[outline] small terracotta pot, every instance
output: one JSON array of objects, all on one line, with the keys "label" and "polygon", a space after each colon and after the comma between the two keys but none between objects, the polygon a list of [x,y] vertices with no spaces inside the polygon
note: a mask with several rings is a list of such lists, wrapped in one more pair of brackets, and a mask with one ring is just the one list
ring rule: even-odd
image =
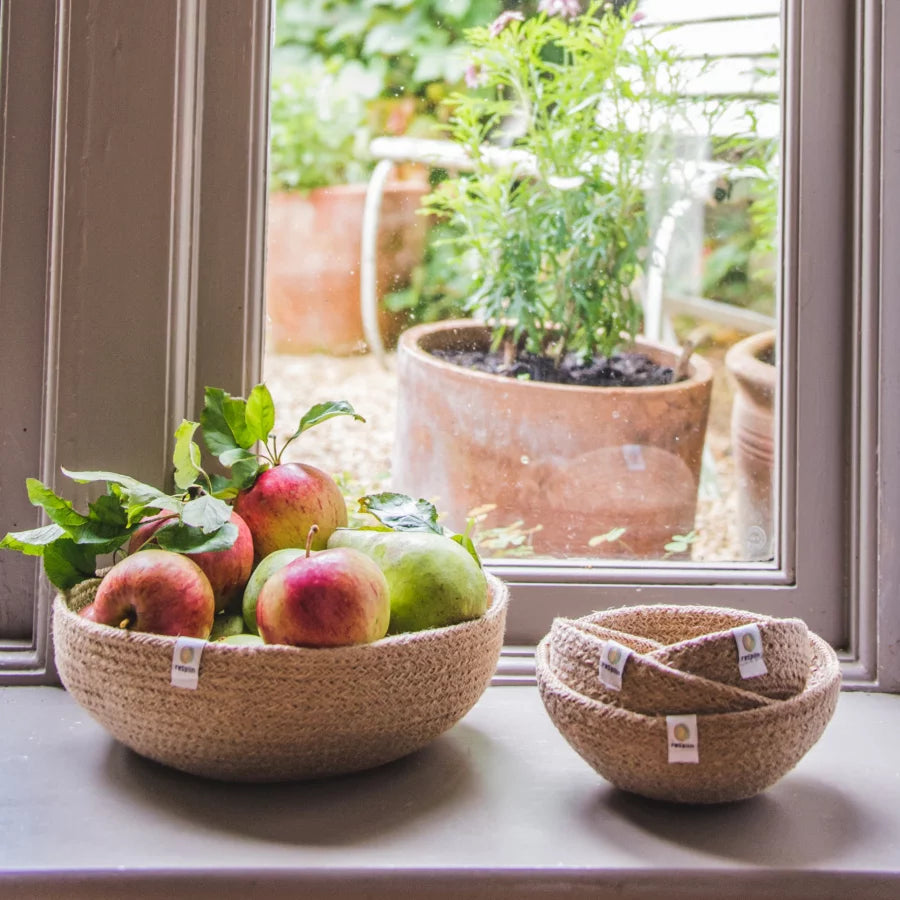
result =
[{"label": "small terracotta pot", "polygon": [[777,368],[768,359],[774,358],[776,334],[773,330],[753,335],[734,344],[726,354],[725,363],[736,387],[731,420],[731,435],[738,492],[737,497],[738,533],[743,555],[747,560],[770,560],[774,553],[775,525],[773,513],[774,415]]},{"label": "small terracotta pot", "polygon": [[[674,534],[684,534],[693,528],[712,377],[710,365],[694,356],[689,377],[676,384],[656,387],[602,388],[526,382],[467,369],[438,359],[430,351],[441,348],[486,348],[491,340],[487,327],[468,319],[417,326],[403,333],[398,344],[398,411],[393,470],[396,488],[414,496],[429,498],[445,513],[448,527],[464,529],[468,514],[479,505],[496,504],[485,527],[506,526],[521,520],[525,528],[541,525],[532,542],[539,555],[659,558]],[[675,366],[677,353],[647,341],[636,347],[660,363]],[[589,539],[623,526],[626,530],[620,541],[589,547]]]},{"label": "small terracotta pot", "polygon": [[[268,216],[267,307],[270,346],[277,352],[299,354],[321,352],[346,356],[365,349],[360,300],[361,229],[366,190],[366,184],[349,184],[315,189],[307,193],[275,193],[270,196]],[[414,266],[422,260],[427,220],[415,212],[428,188],[425,179],[392,183],[385,186],[379,223],[377,270],[377,294],[380,300],[386,293],[406,286]],[[380,324],[384,342],[392,346],[404,323],[404,317],[380,309]]]}]

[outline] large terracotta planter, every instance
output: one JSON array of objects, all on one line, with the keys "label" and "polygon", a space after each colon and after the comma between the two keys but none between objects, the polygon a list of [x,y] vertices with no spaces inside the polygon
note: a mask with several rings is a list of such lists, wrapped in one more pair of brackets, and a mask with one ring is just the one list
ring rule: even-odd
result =
[{"label": "large terracotta planter", "polygon": [[[695,356],[688,380],[661,387],[627,388],[580,387],[524,382],[462,368],[434,357],[429,351],[449,347],[486,347],[490,340],[487,328],[467,320],[417,326],[403,333],[398,346],[398,417],[393,466],[395,486],[407,494],[432,499],[445,514],[448,527],[463,529],[470,510],[485,504],[497,504],[488,525],[503,526],[522,520],[525,528],[541,524],[532,545],[539,555],[661,557],[673,534],[687,533],[693,526],[712,379],[711,366]],[[676,353],[643,341],[638,347],[659,362],[675,365]],[[589,539],[621,527],[627,530],[620,541],[589,547]]]},{"label": "large terracotta planter", "polygon": [[733,345],[726,355],[726,366],[733,379],[736,390],[732,408],[731,433],[737,485],[737,528],[743,556],[749,560],[768,560],[773,558],[775,533],[773,513],[774,415],[777,370],[774,363],[776,332],[772,330],[750,336]]},{"label": "large terracotta planter", "polygon": [[[267,303],[269,346],[277,352],[300,354],[318,352],[344,356],[365,349],[360,302],[361,225],[367,187],[360,183],[315,189],[307,193],[275,193],[270,196],[268,216]],[[378,273],[377,292],[379,299],[391,291],[406,286],[412,269],[422,259],[427,221],[415,212],[428,188],[424,180],[391,183],[385,186],[379,222],[377,267]],[[403,317],[380,310],[380,322],[384,343],[392,344],[403,325]]]}]

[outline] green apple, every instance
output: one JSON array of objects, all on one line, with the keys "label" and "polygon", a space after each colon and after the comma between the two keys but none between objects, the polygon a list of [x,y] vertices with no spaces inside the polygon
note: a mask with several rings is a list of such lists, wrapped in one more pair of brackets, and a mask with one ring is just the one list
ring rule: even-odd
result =
[{"label": "green apple", "polygon": [[328,548],[347,547],[361,551],[373,559],[381,569],[388,584],[391,610],[389,632],[393,634],[451,625],[483,615],[487,608],[488,588],[486,577],[480,565],[467,550],[451,539],[435,533],[412,531],[386,531],[340,528],[329,537]]},{"label": "green apple", "polygon": [[287,564],[300,557],[305,556],[306,552],[304,548],[284,548],[273,552],[263,558],[251,574],[244,591],[242,605],[243,621],[247,631],[254,635],[259,635],[256,613],[259,594],[263,586],[270,576]]},{"label": "green apple", "polygon": [[208,641],[217,641],[229,636],[240,635],[244,630],[244,621],[241,613],[220,613],[215,617],[210,635]]},{"label": "green apple", "polygon": [[263,639],[258,635],[243,633],[239,634],[235,634],[224,637],[218,642],[230,645],[241,646],[259,646],[264,644]]}]

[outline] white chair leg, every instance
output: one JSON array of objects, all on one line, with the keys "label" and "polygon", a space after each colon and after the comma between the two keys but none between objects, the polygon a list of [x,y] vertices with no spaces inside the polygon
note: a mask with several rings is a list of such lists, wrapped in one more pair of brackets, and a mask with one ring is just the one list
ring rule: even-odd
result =
[{"label": "white chair leg", "polygon": [[360,301],[364,337],[369,348],[383,367],[387,368],[386,353],[381,337],[378,318],[377,274],[377,252],[378,230],[384,187],[394,167],[394,161],[383,159],[376,164],[369,181],[366,194],[362,223],[360,278]]}]

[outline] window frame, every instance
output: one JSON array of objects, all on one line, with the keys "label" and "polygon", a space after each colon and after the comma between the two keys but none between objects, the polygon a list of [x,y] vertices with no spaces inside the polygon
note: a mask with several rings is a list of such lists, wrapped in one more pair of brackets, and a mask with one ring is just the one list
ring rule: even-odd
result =
[{"label": "window frame", "polygon": [[[262,350],[267,80],[271,14],[268,0],[179,0],[145,38],[135,23],[159,10],[155,1],[43,0],[54,8],[54,27],[33,34],[54,64],[51,163],[46,173],[48,250],[29,264],[45,277],[40,455],[18,462],[56,486],[58,465],[115,468],[110,456],[125,460],[121,468],[158,483],[167,482],[172,432],[183,416],[194,417],[205,383],[245,393],[261,374]],[[516,682],[532,678],[531,648],[555,614],[578,615],[600,606],[642,602],[683,602],[738,606],[802,616],[839,645],[849,687],[900,689],[900,661],[891,647],[900,634],[900,615],[888,601],[900,583],[892,549],[900,508],[896,492],[900,430],[883,411],[897,403],[900,372],[883,343],[900,330],[899,262],[881,250],[900,241],[900,216],[883,197],[900,197],[900,122],[900,67],[882,49],[900,38],[900,12],[882,0],[785,0],[784,209],[783,288],[799,300],[780,311],[784,351],[780,390],[784,410],[779,440],[785,459],[817,461],[784,469],[780,485],[783,552],[774,565],[621,564],[614,567],[500,563],[493,570],[510,583],[513,599],[498,682]],[[114,325],[121,298],[99,295],[88,277],[109,267],[107,241],[124,241],[120,278],[142,244],[133,238],[149,226],[138,214],[122,236],[123,219],[95,217],[89,234],[84,219],[110,201],[109,187],[86,170],[89,135],[107,129],[109,162],[167,188],[149,240],[161,278],[131,285],[126,309],[145,329],[130,370],[115,380],[92,362],[121,338]],[[0,641],[0,681],[53,681],[49,631],[51,590],[33,567],[37,598],[31,643]],[[79,79],[100,74],[112,77],[150,106],[125,123],[150,144],[165,148],[148,170],[144,147],[114,140],[121,126],[113,105],[80,103]],[[794,377],[805,361],[841,357],[849,360],[850,385],[825,384],[817,373]],[[87,320],[98,354],[91,358],[76,342]],[[117,411],[113,425],[90,413],[102,399]],[[5,0],[6,9],[20,9],[31,0]],[[172,60],[171,72],[159,64],[160,49]],[[817,452],[823,440],[829,449],[823,462]],[[158,134],[168,106],[169,127]],[[117,28],[129,39],[117,45]]]}]

